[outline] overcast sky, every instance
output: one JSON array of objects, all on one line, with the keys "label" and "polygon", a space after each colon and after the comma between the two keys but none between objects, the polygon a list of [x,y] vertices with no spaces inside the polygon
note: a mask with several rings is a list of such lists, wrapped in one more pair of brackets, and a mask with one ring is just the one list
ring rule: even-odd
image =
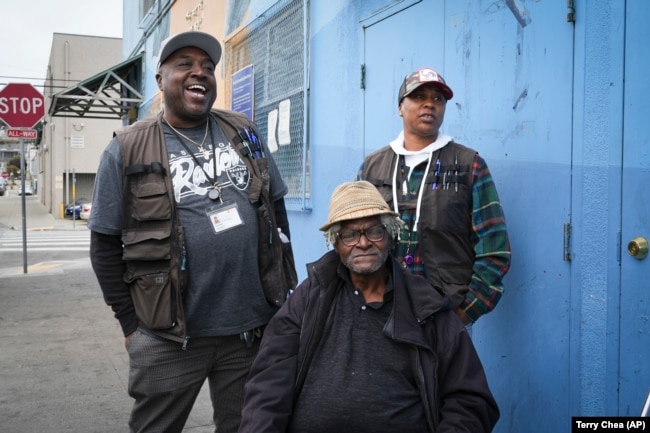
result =
[{"label": "overcast sky", "polygon": [[54,33],[62,33],[122,38],[122,0],[0,0],[0,15],[2,19],[0,26],[0,90],[8,83],[31,83],[40,91],[45,80],[48,62]]}]

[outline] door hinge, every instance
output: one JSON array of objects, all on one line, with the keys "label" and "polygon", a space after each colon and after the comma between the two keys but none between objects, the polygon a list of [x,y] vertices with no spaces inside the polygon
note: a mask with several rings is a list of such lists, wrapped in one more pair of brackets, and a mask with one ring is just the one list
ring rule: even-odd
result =
[{"label": "door hinge", "polygon": [[571,261],[571,237],[572,225],[569,223],[564,223],[564,230],[563,261]]},{"label": "door hinge", "polygon": [[366,69],[365,64],[364,64],[361,65],[360,87],[362,90],[365,90],[365,77]]},{"label": "door hinge", "polygon": [[575,23],[575,9],[574,0],[567,0],[567,6],[568,10],[567,15],[567,22]]}]

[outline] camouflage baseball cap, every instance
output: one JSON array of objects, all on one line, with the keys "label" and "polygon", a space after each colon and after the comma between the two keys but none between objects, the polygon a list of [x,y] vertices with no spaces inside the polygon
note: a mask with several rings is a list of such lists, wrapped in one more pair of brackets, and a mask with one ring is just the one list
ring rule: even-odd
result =
[{"label": "camouflage baseball cap", "polygon": [[427,84],[433,84],[441,90],[447,100],[451,100],[453,96],[453,93],[451,89],[446,83],[442,76],[436,71],[430,68],[422,68],[411,73],[406,76],[400,88],[398,96],[398,106],[402,101],[402,100],[420,86]]}]

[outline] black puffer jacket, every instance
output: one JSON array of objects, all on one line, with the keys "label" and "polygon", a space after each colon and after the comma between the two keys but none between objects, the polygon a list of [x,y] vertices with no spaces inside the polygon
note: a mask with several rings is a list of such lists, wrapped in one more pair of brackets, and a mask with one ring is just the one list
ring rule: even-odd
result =
[{"label": "black puffer jacket", "polygon": [[[471,341],[460,320],[447,306],[446,298],[422,277],[403,273],[396,261],[391,259],[394,287],[393,311],[384,330],[388,337],[409,346],[414,360],[414,376],[420,379],[420,388],[430,424],[429,431],[439,433],[474,433],[491,432],[499,416],[498,407],[489,389],[482,365]],[[293,408],[324,329],[333,325],[328,320],[337,292],[345,286],[345,281],[338,276],[339,256],[331,250],[319,260],[307,266],[308,277],[296,290],[269,323],[265,331],[258,355],[253,365],[245,389],[245,396],[240,433],[285,432],[290,421]]]}]

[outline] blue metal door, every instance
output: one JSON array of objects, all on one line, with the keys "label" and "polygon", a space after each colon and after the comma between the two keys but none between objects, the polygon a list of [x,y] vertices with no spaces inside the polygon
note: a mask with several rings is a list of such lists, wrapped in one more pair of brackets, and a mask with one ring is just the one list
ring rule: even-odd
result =
[{"label": "blue metal door", "polygon": [[455,93],[447,108],[442,130],[460,142],[478,150],[487,161],[495,179],[507,219],[513,253],[513,266],[506,278],[505,294],[495,311],[480,319],[474,327],[474,340],[502,414],[494,433],[513,432],[543,433],[567,431],[572,414],[570,341],[571,267],[565,256],[563,227],[570,222],[571,208],[572,118],[573,24],[566,21],[566,2],[479,2],[472,0],[424,1],[401,2],[382,16],[364,21],[365,106],[364,150],[366,154],[386,144],[397,136],[403,124],[397,112],[397,92],[404,75],[418,67],[429,66],[439,70]]},{"label": "blue metal door", "polygon": [[647,55],[647,45],[650,40],[650,3],[642,0],[627,0],[626,5],[624,113],[623,138],[621,261],[620,355],[619,406],[619,415],[639,416],[650,385],[650,258],[644,256],[645,241],[650,240],[650,126],[647,119],[650,108],[650,82],[647,77],[650,64]]},{"label": "blue metal door", "polygon": [[364,27],[364,50],[365,84],[364,107],[364,153],[367,154],[382,147],[395,138],[402,128],[402,119],[398,115],[397,94],[404,76],[417,68],[424,67],[442,68],[444,59],[444,50],[423,49],[423,43],[430,47],[442,47],[444,42],[444,2],[404,1],[383,14],[372,17],[361,23]]}]

